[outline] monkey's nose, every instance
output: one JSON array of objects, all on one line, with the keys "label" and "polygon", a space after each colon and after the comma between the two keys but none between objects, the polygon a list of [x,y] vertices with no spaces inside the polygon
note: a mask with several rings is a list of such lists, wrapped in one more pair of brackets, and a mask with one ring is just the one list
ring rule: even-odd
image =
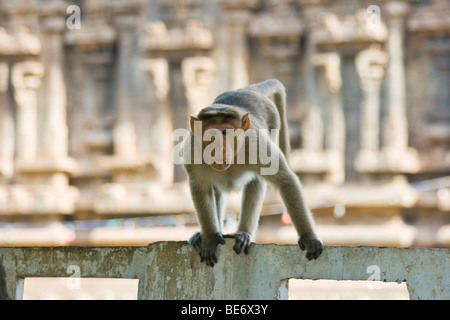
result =
[{"label": "monkey's nose", "polygon": [[229,163],[217,164],[215,161],[211,166],[212,168],[218,171],[223,171],[227,169],[231,166],[231,163]]}]

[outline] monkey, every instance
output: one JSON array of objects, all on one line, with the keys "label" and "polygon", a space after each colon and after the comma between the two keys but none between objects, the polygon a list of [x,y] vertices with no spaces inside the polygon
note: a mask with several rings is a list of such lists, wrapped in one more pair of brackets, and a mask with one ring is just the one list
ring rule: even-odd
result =
[{"label": "monkey", "polygon": [[[300,180],[288,165],[289,141],[286,112],[286,95],[284,86],[278,79],[271,79],[236,90],[227,91],[219,95],[210,106],[203,108],[197,115],[190,118],[190,131],[183,148],[187,161],[183,164],[188,176],[191,195],[201,230],[193,235],[188,242],[200,255],[201,261],[212,267],[218,262],[216,251],[219,244],[225,244],[225,238],[235,238],[233,249],[239,255],[242,251],[247,254],[258,225],[260,213],[266,188],[268,183],[278,189],[294,226],[299,236],[298,241],[301,250],[306,250],[306,256],[309,260],[318,258],[322,251],[322,243],[316,233],[314,220],[304,198]],[[226,235],[222,233],[226,202],[226,194],[231,191],[238,191],[242,189],[241,211],[236,233]],[[263,163],[260,151],[255,159],[254,154],[263,149],[270,150],[272,162],[276,162],[276,171],[263,174],[263,170],[268,168],[267,160]],[[201,138],[201,150],[203,157],[198,161],[194,161],[196,140]],[[205,155],[209,148],[211,156],[209,160]],[[217,142],[215,148],[208,147]],[[240,155],[245,157],[239,162]],[[232,135],[235,131],[241,133]]]}]

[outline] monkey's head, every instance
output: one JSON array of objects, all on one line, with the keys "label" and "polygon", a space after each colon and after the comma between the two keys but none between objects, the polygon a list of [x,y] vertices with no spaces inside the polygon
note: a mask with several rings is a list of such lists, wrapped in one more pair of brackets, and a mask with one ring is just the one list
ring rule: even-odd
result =
[{"label": "monkey's head", "polygon": [[200,121],[202,133],[202,153],[204,157],[211,157],[203,159],[206,163],[216,170],[221,171],[228,170],[237,154],[239,136],[245,132],[250,128],[250,122],[249,113],[244,113],[240,110],[231,106],[216,104],[202,109],[196,117],[191,116],[190,121],[190,128],[194,133]]}]

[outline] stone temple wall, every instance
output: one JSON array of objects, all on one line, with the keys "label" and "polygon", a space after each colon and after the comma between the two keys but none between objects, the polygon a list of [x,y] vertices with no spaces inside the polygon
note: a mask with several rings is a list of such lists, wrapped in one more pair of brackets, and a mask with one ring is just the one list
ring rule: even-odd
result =
[{"label": "stone temple wall", "polygon": [[[292,168],[302,177],[311,207],[327,204],[352,204],[381,186],[383,199],[370,200],[360,207],[370,206],[403,208],[420,207],[446,212],[450,210],[449,182],[418,191],[411,183],[447,175],[450,171],[450,3],[444,0],[415,1],[295,0],[103,0],[76,1],[0,0],[0,214],[3,218],[63,215],[90,217],[97,215],[176,213],[193,211],[182,167],[172,163],[172,130],[187,127],[189,116],[210,103],[217,94],[269,78],[278,78],[286,85],[288,100],[288,115],[292,149],[290,157]],[[265,204],[280,204],[280,199],[269,191]]]}]

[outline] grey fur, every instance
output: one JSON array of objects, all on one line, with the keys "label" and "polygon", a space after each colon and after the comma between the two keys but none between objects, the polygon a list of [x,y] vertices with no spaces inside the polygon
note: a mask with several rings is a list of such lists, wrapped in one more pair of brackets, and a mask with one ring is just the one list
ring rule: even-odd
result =
[{"label": "grey fur", "polygon": [[[235,238],[234,250],[239,254],[242,250],[247,254],[253,236],[256,231],[267,182],[273,185],[279,190],[295,228],[300,237],[298,242],[302,250],[307,249],[307,259],[316,259],[322,251],[322,243],[316,234],[314,220],[303,196],[302,187],[298,178],[289,167],[285,155],[289,150],[288,132],[285,109],[285,89],[281,82],[275,79],[271,79],[260,83],[251,85],[239,90],[226,92],[218,96],[211,106],[200,111],[198,118],[202,119],[210,125],[223,124],[223,113],[237,114],[241,117],[249,112],[250,128],[255,130],[264,129],[279,129],[279,135],[272,140],[258,135],[258,149],[262,144],[267,144],[278,155],[279,163],[279,169],[277,173],[272,175],[261,175],[261,168],[266,166],[259,161],[255,164],[249,164],[248,159],[248,141],[246,141],[245,149],[247,162],[243,164],[232,164],[226,171],[217,171],[205,163],[197,164],[190,163],[184,165],[189,177],[191,193],[201,228],[201,233],[196,233],[189,241],[199,253],[202,260],[212,267],[218,261],[215,253],[217,245],[224,242],[223,237],[230,237]],[[222,235],[222,228],[225,206],[225,193],[234,190],[243,190],[241,212],[237,232],[231,235]],[[190,139],[186,145],[187,149],[193,146],[194,135],[192,132]],[[211,115],[218,109],[221,113],[216,120]]]}]

